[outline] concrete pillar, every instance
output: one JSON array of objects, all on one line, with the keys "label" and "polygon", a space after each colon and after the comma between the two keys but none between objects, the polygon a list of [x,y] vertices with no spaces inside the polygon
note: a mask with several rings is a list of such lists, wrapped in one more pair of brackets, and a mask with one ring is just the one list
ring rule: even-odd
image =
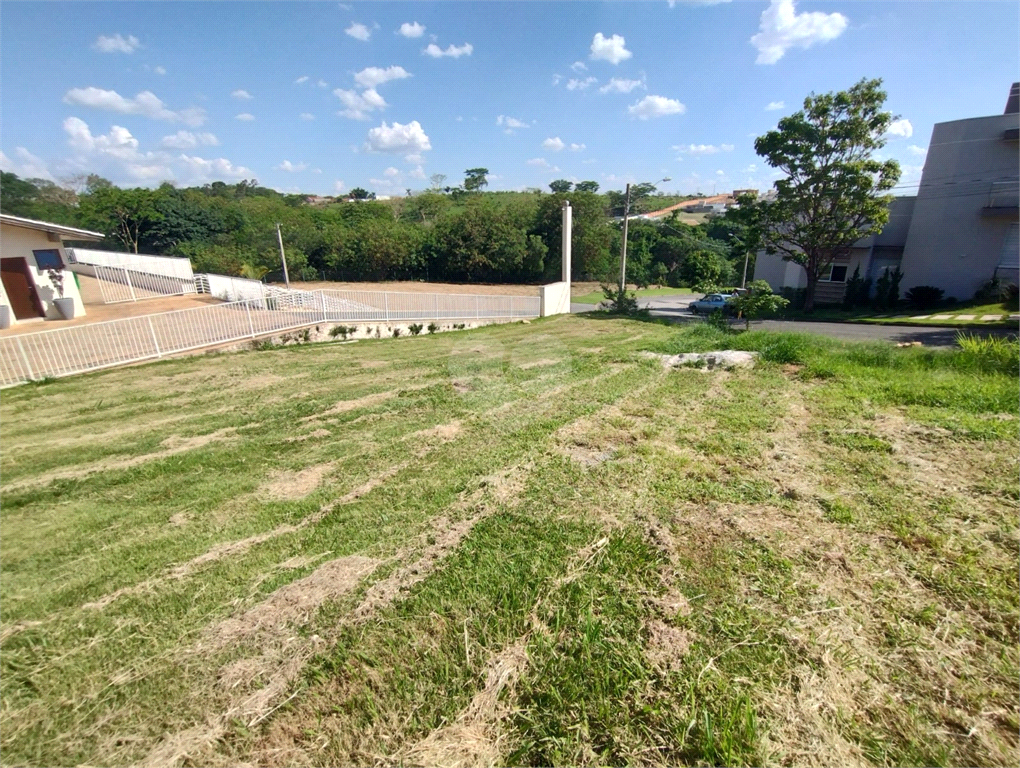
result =
[{"label": "concrete pillar", "polygon": [[572,232],[572,209],[568,200],[563,203],[562,214],[562,282],[571,283],[571,254]]}]

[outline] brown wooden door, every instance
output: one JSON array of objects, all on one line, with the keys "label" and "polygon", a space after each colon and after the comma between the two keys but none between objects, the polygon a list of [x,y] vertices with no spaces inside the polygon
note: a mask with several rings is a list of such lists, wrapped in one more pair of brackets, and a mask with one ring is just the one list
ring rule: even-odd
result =
[{"label": "brown wooden door", "polygon": [[36,317],[44,317],[45,313],[30,275],[26,259],[22,258],[2,258],[0,262],[0,277],[9,300],[15,319],[20,320]]}]

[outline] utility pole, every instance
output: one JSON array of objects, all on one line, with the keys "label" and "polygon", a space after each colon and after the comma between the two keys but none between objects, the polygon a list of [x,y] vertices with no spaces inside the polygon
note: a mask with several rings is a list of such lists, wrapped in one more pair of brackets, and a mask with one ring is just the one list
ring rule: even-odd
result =
[{"label": "utility pole", "polygon": [[281,259],[286,286],[289,290],[290,285],[288,272],[281,232],[280,224],[278,222],[276,226]]},{"label": "utility pole", "polygon": [[621,252],[621,269],[619,285],[619,293],[621,297],[625,294],[626,284],[626,260],[627,254],[628,224],[630,200],[630,192],[631,186],[628,182],[626,188],[625,207],[624,211]]},{"label": "utility pole", "polygon": [[747,273],[749,258],[749,250],[745,250],[745,258],[742,277],[741,286],[742,289],[746,287],[746,281]]}]

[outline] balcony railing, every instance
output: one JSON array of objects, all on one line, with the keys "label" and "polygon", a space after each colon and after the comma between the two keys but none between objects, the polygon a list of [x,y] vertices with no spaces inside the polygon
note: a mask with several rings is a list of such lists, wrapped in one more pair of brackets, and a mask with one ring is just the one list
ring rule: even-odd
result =
[{"label": "balcony railing", "polygon": [[984,208],[987,214],[1017,212],[1020,207],[1020,179],[991,182],[987,199]]}]

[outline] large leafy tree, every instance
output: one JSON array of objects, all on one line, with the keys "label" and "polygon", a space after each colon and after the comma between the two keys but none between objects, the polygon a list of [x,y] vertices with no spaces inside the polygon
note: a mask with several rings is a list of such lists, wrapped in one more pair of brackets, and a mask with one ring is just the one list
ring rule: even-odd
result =
[{"label": "large leafy tree", "polygon": [[762,240],[766,251],[803,266],[807,277],[805,310],[813,309],[817,281],[829,265],[838,258],[848,255],[855,242],[881,230],[887,221],[891,196],[880,194],[894,187],[901,174],[896,161],[875,159],[874,153],[886,144],[884,137],[894,116],[884,110],[886,95],[879,80],[862,80],[845,91],[808,96],[801,111],[780,120],[776,129],[755,140],[755,150],[769,165],[783,172],[787,177],[776,182],[776,198],[758,203]]},{"label": "large leafy tree", "polygon": [[568,180],[563,179],[559,179],[549,183],[550,190],[554,193],[565,193],[570,192],[573,187],[573,183]]},{"label": "large leafy tree", "polygon": [[139,253],[139,243],[163,218],[157,207],[157,192],[145,188],[125,189],[111,186],[99,188],[80,198],[81,213],[87,224],[103,232],[132,252]]}]

